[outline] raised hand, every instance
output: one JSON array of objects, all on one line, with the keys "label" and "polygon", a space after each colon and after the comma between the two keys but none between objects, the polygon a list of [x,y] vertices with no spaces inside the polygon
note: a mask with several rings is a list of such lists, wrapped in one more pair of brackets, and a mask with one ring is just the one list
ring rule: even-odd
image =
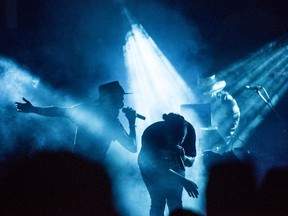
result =
[{"label": "raised hand", "polygon": [[29,102],[31,101],[29,101],[23,97],[23,101],[26,103],[23,103],[15,102],[15,105],[18,112],[30,113],[32,111],[33,107],[33,105]]}]

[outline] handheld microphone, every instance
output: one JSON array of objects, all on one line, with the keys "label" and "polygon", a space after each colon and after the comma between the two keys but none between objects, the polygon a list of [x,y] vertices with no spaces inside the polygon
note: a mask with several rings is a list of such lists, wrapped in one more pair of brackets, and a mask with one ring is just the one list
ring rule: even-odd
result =
[{"label": "handheld microphone", "polygon": [[258,91],[264,87],[260,86],[252,86],[246,85],[245,87],[248,89]]},{"label": "handheld microphone", "polygon": [[[142,120],[145,120],[146,118],[146,117],[137,113],[136,112],[136,117]],[[122,112],[126,114],[128,110],[128,108],[122,108]]]}]

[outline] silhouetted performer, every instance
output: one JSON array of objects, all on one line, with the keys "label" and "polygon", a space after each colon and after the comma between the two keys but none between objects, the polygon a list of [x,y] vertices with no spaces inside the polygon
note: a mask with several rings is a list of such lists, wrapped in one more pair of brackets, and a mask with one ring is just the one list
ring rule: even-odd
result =
[{"label": "silhouetted performer", "polygon": [[239,125],[240,119],[240,109],[236,101],[231,94],[224,90],[226,86],[226,82],[223,80],[217,82],[215,74],[207,77],[199,78],[197,84],[200,91],[202,95],[200,98],[200,102],[206,104],[211,104],[212,127],[216,127],[221,137],[221,140],[215,140],[215,145],[213,150],[218,151],[221,153],[228,150],[231,150],[233,142],[233,138],[235,137],[237,129]]},{"label": "silhouetted performer", "polygon": [[17,112],[34,113],[45,116],[55,116],[66,117],[72,120],[77,125],[77,129],[75,133],[74,147],[75,152],[91,159],[100,161],[104,159],[111,142],[116,140],[129,151],[135,153],[137,152],[136,135],[135,125],[136,117],[136,112],[131,108],[126,108],[125,115],[129,123],[129,135],[125,130],[118,118],[119,112],[124,106],[124,95],[127,94],[117,80],[99,86],[99,98],[91,103],[85,103],[66,108],[56,107],[37,107],[32,105],[29,101],[24,98],[25,103],[16,102]]},{"label": "silhouetted performer", "polygon": [[185,178],[185,166],[192,167],[196,153],[195,141],[196,137],[194,128],[190,123],[185,120],[183,116],[172,113],[162,115],[164,120],[152,124],[146,128],[142,136],[142,145],[138,159],[138,164],[145,184],[148,190],[151,200],[150,216],[155,216],[164,215],[164,213],[166,202],[170,212],[176,209],[182,209],[182,198],[183,186],[190,196],[198,198],[197,184]]}]

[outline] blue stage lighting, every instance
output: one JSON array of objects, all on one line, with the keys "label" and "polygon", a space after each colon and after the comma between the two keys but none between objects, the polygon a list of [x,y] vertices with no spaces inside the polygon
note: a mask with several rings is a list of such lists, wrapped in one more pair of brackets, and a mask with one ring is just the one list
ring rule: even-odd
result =
[{"label": "blue stage lighting", "polygon": [[180,108],[181,104],[189,103],[194,97],[192,92],[185,82],[162,52],[141,25],[134,24],[131,31],[127,34],[126,41],[124,48],[124,53],[127,70],[127,75],[129,82],[130,88],[134,94],[130,98],[135,107],[139,113],[143,113],[147,118],[145,127],[146,126],[158,120],[161,120],[162,113],[173,112],[180,113]]},{"label": "blue stage lighting", "polygon": [[[267,114],[273,111],[273,107],[286,95],[287,95],[288,87],[287,83],[288,79],[287,73],[288,69],[288,40],[284,38],[280,40],[272,42],[268,44],[256,52],[252,54],[245,59],[240,60],[229,67],[225,70],[219,72],[218,77],[225,80],[228,84],[229,91],[237,100],[241,109],[241,121],[238,136],[245,141],[245,140],[249,139],[250,136],[261,123]],[[255,89],[255,87],[259,87],[259,89]],[[251,88],[247,88],[248,85]]]}]

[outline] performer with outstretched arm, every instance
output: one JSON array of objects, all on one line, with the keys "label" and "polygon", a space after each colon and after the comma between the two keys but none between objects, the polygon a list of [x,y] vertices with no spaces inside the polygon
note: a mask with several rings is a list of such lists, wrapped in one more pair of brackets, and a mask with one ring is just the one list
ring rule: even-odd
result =
[{"label": "performer with outstretched arm", "polygon": [[119,112],[124,106],[124,95],[127,94],[117,80],[99,86],[99,95],[98,99],[89,103],[85,103],[64,108],[60,107],[37,107],[31,104],[32,103],[23,97],[24,103],[16,102],[15,104],[18,112],[29,113],[33,113],[45,116],[56,117],[66,117],[72,120],[77,126],[75,143],[74,144],[74,152],[93,160],[97,160],[100,161],[104,159],[111,142],[116,140],[129,151],[133,153],[137,153],[137,149],[135,123],[137,114],[136,111],[129,107],[125,108],[125,115],[129,123],[129,132],[128,134],[118,119]]}]

